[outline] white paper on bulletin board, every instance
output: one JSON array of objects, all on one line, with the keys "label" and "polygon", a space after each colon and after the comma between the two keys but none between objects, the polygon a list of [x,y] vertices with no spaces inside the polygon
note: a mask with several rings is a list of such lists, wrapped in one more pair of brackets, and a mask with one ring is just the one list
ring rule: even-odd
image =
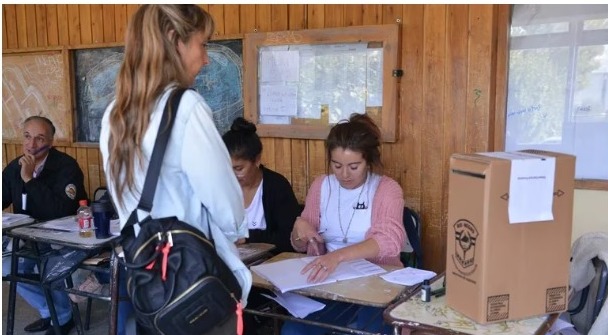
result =
[{"label": "white paper on bulletin board", "polygon": [[262,85],[260,88],[260,115],[287,116],[296,116],[297,112],[297,96],[298,88],[294,85]]}]

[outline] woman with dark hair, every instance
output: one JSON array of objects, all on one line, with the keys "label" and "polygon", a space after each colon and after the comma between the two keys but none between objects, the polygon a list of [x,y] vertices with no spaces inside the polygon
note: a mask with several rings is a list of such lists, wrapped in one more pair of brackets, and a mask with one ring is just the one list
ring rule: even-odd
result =
[{"label": "woman with dark hair", "polygon": [[[301,216],[296,220],[291,236],[291,242],[295,250],[319,256],[303,268],[302,275],[307,276],[309,281],[318,282],[327,278],[341,262],[359,259],[366,259],[376,264],[402,266],[399,257],[405,238],[405,231],[402,221],[404,201],[401,187],[397,182],[386,176],[381,175],[379,170],[382,166],[380,148],[381,133],[378,127],[368,115],[352,114],[348,121],[336,124],[331,130],[325,142],[330,174],[318,177],[313,182],[307,194],[306,204]],[[355,311],[356,327],[367,331],[389,333],[390,327],[382,325],[382,312],[379,308],[363,307]],[[325,313],[321,311],[306,317],[347,327],[354,313],[343,313],[350,305],[328,300],[327,305],[345,305],[328,307],[327,310],[334,310],[338,313]],[[282,328],[282,334],[322,334],[327,331],[318,327],[287,321]]]},{"label": "woman with dark hair", "polygon": [[256,242],[269,243],[276,246],[275,253],[293,251],[289,238],[294,223],[301,210],[289,181],[282,175],[261,165],[262,143],[256,132],[256,125],[240,117],[234,120],[230,130],[222,136],[231,158],[233,170],[241,187],[244,199],[245,215],[249,231],[249,238],[240,240],[240,242]]}]

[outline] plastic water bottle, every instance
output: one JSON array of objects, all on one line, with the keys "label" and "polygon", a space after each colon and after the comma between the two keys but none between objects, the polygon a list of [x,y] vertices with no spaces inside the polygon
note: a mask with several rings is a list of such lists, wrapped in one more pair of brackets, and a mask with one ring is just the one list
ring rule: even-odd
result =
[{"label": "plastic water bottle", "polygon": [[78,236],[87,238],[93,236],[94,221],[92,212],[91,208],[87,204],[87,200],[80,200],[79,203],[80,206],[77,211],[77,219],[80,231]]}]

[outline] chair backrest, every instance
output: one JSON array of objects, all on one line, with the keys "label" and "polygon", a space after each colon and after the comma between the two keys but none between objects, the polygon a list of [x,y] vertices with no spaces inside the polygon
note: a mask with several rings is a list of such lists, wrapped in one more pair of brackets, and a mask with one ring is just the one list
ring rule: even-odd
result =
[{"label": "chair backrest", "polygon": [[98,201],[106,194],[107,190],[107,188],[105,187],[99,187],[94,191],[93,200],[94,201]]},{"label": "chair backrest", "polygon": [[404,207],[403,218],[403,222],[407,237],[406,245],[403,248],[401,254],[401,260],[404,266],[409,267],[422,268],[423,266],[422,258],[421,235],[421,223],[420,216],[413,210],[407,207]]},{"label": "chair backrest", "polygon": [[607,297],[608,281],[608,268],[605,262],[597,257],[591,259],[595,269],[595,276],[591,282],[582,290],[574,294],[570,302],[568,312],[576,330],[582,334],[586,334],[590,331],[599,315],[603,305],[604,305]]}]

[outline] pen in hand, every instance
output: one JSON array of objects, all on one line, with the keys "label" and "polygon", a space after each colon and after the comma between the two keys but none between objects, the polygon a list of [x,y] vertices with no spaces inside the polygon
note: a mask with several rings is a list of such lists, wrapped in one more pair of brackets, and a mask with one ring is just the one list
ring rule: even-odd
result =
[{"label": "pen in hand", "polygon": [[49,148],[49,145],[44,145],[33,152],[32,155],[34,155],[34,156],[43,151]]}]

